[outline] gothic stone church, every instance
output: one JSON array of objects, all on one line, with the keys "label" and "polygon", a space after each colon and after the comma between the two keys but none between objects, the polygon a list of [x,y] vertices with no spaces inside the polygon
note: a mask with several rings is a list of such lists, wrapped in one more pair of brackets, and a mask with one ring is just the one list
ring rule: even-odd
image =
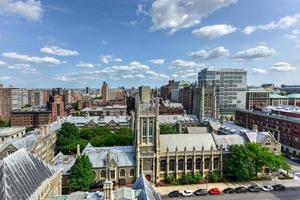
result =
[{"label": "gothic stone church", "polygon": [[93,147],[89,145],[84,149],[82,153],[88,155],[93,165],[97,181],[103,181],[107,179],[111,180],[117,184],[123,185],[131,183],[142,174],[150,181],[154,183],[158,183],[170,176],[174,176],[178,178],[185,174],[192,174],[199,173],[205,176],[211,171],[218,171],[222,174],[222,165],[223,147],[218,148],[211,133],[187,134],[180,134],[160,135],[159,122],[159,105],[157,100],[156,103],[137,103],[135,113],[132,114],[131,124],[134,134],[134,145],[123,147]]}]

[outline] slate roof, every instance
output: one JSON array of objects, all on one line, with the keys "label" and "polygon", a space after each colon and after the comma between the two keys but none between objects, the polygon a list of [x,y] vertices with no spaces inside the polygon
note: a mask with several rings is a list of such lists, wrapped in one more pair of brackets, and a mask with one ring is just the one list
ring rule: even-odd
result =
[{"label": "slate roof", "polygon": [[137,179],[133,186],[133,189],[137,191],[138,194],[137,199],[138,200],[162,200],[162,199],[159,193],[155,191],[155,190],[151,183],[145,179],[144,175],[140,175]]},{"label": "slate roof", "polygon": [[124,187],[123,187],[116,189],[114,192],[114,199],[117,200],[133,200],[135,199],[135,195],[134,190],[131,189],[133,188]]},{"label": "slate roof", "polygon": [[39,188],[41,184],[51,177],[56,173],[56,170],[39,159],[35,157],[24,149],[21,149],[0,161],[0,200],[26,200],[31,198]]},{"label": "slate roof", "polygon": [[174,124],[178,122],[189,123],[198,123],[199,121],[196,115],[159,115],[159,123],[162,124]]},{"label": "slate roof", "polygon": [[208,127],[187,127],[187,132],[190,134],[204,134],[208,133],[207,128]]},{"label": "slate roof", "polygon": [[19,149],[24,148],[28,151],[31,151],[36,143],[37,140],[39,136],[35,134],[31,134],[22,138],[10,139],[8,142],[12,144],[18,148]]},{"label": "slate roof", "polygon": [[6,127],[4,128],[0,128],[0,137],[7,137],[15,134],[22,131],[25,131],[25,127]]},{"label": "slate roof", "polygon": [[69,171],[74,164],[76,160],[76,156],[74,155],[65,155],[61,152],[59,152],[53,159],[52,161],[54,169],[61,170],[63,175],[68,175],[69,173]]},{"label": "slate roof", "polygon": [[223,149],[228,150],[229,146],[234,145],[246,144],[249,141],[244,136],[240,135],[221,135],[213,134],[213,135],[215,139],[216,144],[220,147],[222,144],[223,148]]},{"label": "slate roof", "polygon": [[88,146],[90,147],[86,147],[83,151],[82,154],[86,154],[89,158],[93,166],[93,168],[101,168],[105,167],[105,163],[107,158],[107,155],[110,154],[111,158],[116,162],[118,166],[123,167],[133,167],[136,165],[135,160],[135,150],[133,146],[124,146],[104,147],[96,147]]},{"label": "slate roof", "polygon": [[73,123],[77,126],[83,126],[87,124],[91,121],[92,121],[96,124],[106,124],[112,121],[113,121],[116,123],[122,124],[127,123],[125,124],[129,123],[130,117],[128,116],[105,116],[102,118],[98,116],[91,116],[87,117],[79,116],[68,116],[65,120],[68,122]]},{"label": "slate roof", "polygon": [[162,151],[167,151],[167,147],[168,148],[170,152],[175,152],[176,148],[180,151],[184,151],[184,150],[186,146],[187,151],[193,151],[194,146],[196,150],[199,151],[202,149],[202,145],[204,148],[204,150],[211,150],[211,146],[215,151],[216,149],[216,145],[213,138],[212,134],[208,133],[209,134],[172,134],[160,135],[160,147]]}]

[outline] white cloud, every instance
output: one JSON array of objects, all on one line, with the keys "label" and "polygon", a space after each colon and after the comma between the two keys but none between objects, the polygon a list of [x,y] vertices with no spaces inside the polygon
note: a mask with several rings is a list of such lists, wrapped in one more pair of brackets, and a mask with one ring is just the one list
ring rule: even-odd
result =
[{"label": "white cloud", "polygon": [[65,49],[60,48],[56,46],[50,46],[48,47],[44,47],[40,49],[41,52],[55,55],[62,56],[76,56],[80,54],[77,51]]},{"label": "white cloud", "polygon": [[122,62],[122,59],[121,58],[117,58],[113,55],[100,55],[99,57],[99,61],[105,64],[109,64],[111,62]]},{"label": "white cloud", "polygon": [[136,14],[139,15],[143,14],[144,15],[148,15],[149,14],[147,10],[146,12],[146,8],[145,5],[139,4],[136,11]]},{"label": "white cloud", "polygon": [[198,37],[203,37],[211,39],[213,39],[227,35],[232,33],[236,31],[238,29],[230,25],[224,24],[217,24],[219,25],[205,26],[198,29],[193,30],[192,33],[194,35]]},{"label": "white cloud", "polygon": [[268,72],[264,69],[258,68],[254,68],[253,71],[252,75],[253,74],[258,75],[262,75],[267,73]]},{"label": "white cloud", "polygon": [[24,18],[29,21],[40,21],[43,15],[44,10],[42,9],[42,5],[41,1],[35,0],[0,0],[0,15],[9,16],[16,15],[20,17]]},{"label": "white cloud", "polygon": [[248,49],[241,51],[237,52],[233,57],[234,59],[239,60],[250,60],[263,58],[273,56],[277,54],[277,52],[272,48],[271,48],[264,46],[256,46],[258,47]]},{"label": "white cloud", "polygon": [[205,64],[200,63],[196,63],[192,61],[187,61],[178,59],[172,62],[172,67],[170,68],[184,68],[182,69],[187,68],[199,68],[201,69],[205,67]]},{"label": "white cloud", "polygon": [[37,73],[36,69],[32,67],[30,66],[32,65],[26,64],[16,64],[8,66],[9,69],[13,69],[18,70],[23,73]]},{"label": "white cloud", "polygon": [[222,57],[226,57],[230,55],[230,50],[223,47],[217,47],[213,49],[208,51],[209,50],[201,50],[194,52],[191,53],[192,58],[195,59],[203,59],[207,60],[220,58]]},{"label": "white cloud", "polygon": [[7,63],[3,61],[0,60],[0,66],[4,66],[8,64]]},{"label": "white cloud", "polygon": [[273,21],[267,24],[260,25],[254,26],[248,26],[242,31],[246,34],[250,34],[258,30],[263,30],[280,29],[286,29],[296,24],[300,21],[300,14],[296,14],[292,16],[288,16],[281,18],[277,21]]},{"label": "white cloud", "polygon": [[52,57],[33,57],[26,55],[22,55],[15,52],[6,52],[2,54],[3,56],[4,57],[12,59],[19,61],[26,62],[38,63],[43,64],[52,64],[56,65],[64,63],[60,60]]},{"label": "white cloud", "polygon": [[80,61],[81,62],[77,64],[76,67],[89,68],[93,68],[94,66],[95,65],[91,63],[87,63]]},{"label": "white cloud", "polygon": [[103,45],[107,45],[108,43],[108,41],[102,40],[101,43]]},{"label": "white cloud", "polygon": [[273,71],[276,72],[288,72],[292,71],[296,69],[295,67],[290,65],[289,63],[285,62],[278,62],[274,64],[273,65],[273,66],[269,68]]},{"label": "white cloud", "polygon": [[137,61],[134,61],[126,65],[108,67],[98,71],[88,72],[84,72],[68,74],[56,75],[53,79],[66,82],[67,81],[77,81],[81,80],[86,79],[90,80],[91,79],[95,80],[100,78],[105,79],[110,78],[111,80],[128,79],[132,79],[136,78],[143,79],[155,79],[159,80],[164,79],[169,79],[169,76],[166,75],[162,73],[159,73],[152,71],[148,65],[141,64],[141,63]]},{"label": "white cloud", "polygon": [[0,76],[0,81],[12,79],[11,78],[10,76]]},{"label": "white cloud", "polygon": [[202,19],[206,17],[211,13],[221,8],[237,2],[239,0],[177,0],[155,0],[152,5],[150,13],[152,20],[153,25],[151,26],[150,30],[154,31],[159,30],[170,30],[169,33],[173,33],[179,30],[184,28],[188,28],[196,25],[200,23]]},{"label": "white cloud", "polygon": [[292,40],[295,44],[296,49],[297,48],[300,48],[300,30],[294,30],[290,33],[285,35],[288,39]]},{"label": "white cloud", "polygon": [[153,64],[160,65],[164,64],[165,60],[163,59],[153,59],[149,61]]}]

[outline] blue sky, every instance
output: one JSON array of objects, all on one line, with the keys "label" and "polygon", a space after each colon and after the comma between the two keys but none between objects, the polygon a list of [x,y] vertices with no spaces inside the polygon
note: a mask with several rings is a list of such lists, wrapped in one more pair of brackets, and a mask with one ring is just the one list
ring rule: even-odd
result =
[{"label": "blue sky", "polygon": [[6,85],[10,84],[16,87],[99,87],[105,80],[113,87],[123,86],[128,87],[142,85],[159,86],[166,83],[170,79],[196,81],[198,71],[206,67],[242,67],[248,70],[248,85],[257,85],[272,82],[276,84],[298,84],[300,57],[300,0],[253,0],[249,1],[235,0],[108,0],[62,0],[58,1],[42,0],[0,0],[0,81]]}]

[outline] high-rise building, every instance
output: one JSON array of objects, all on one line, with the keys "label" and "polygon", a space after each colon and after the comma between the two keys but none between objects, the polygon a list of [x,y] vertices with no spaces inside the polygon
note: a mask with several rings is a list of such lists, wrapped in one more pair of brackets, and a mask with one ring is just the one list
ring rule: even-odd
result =
[{"label": "high-rise building", "polygon": [[57,120],[58,117],[64,117],[65,113],[65,109],[63,108],[65,108],[64,103],[62,96],[56,95],[54,96],[50,96],[48,104],[48,109],[51,111],[52,115],[52,119],[53,121]]},{"label": "high-rise building", "polygon": [[168,85],[165,85],[160,88],[160,97],[164,99],[169,99],[170,101],[171,97],[171,92],[174,84],[174,80],[169,80],[169,81]]},{"label": "high-rise building", "polygon": [[[245,108],[246,97],[247,83],[247,71],[243,69],[233,68],[208,68],[201,70],[198,75],[198,86],[205,90],[202,94],[205,95],[207,90],[210,91],[208,95],[215,95],[216,101],[215,101],[217,112],[220,116],[229,116],[234,114],[236,108]],[[203,102],[202,104],[201,108],[203,106]]]},{"label": "high-rise building", "polygon": [[47,94],[44,93],[47,93],[42,90],[36,89],[32,90],[29,90],[28,93],[28,104],[32,106],[46,105],[45,104],[47,103],[48,97],[47,99]]},{"label": "high-rise building", "polygon": [[148,86],[140,86],[139,89],[139,97],[142,103],[148,103],[150,102],[151,92],[151,88]]},{"label": "high-rise building", "polygon": [[26,89],[16,88],[12,88],[12,110],[19,110],[23,108],[24,106],[28,104],[28,90]]},{"label": "high-rise building", "polygon": [[270,105],[270,92],[267,90],[263,88],[259,87],[248,87],[246,95],[246,109],[250,110],[251,109],[256,109],[266,107]]},{"label": "high-rise building", "polygon": [[105,101],[109,101],[109,86],[108,85],[104,80],[101,91],[102,99]]},{"label": "high-rise building", "polygon": [[193,105],[193,86],[189,86],[189,87],[182,88],[179,92],[179,102],[182,103],[183,106],[187,113],[190,114],[192,113]]},{"label": "high-rise building", "polygon": [[11,114],[12,104],[12,88],[8,88],[0,87],[0,119],[9,120]]}]

